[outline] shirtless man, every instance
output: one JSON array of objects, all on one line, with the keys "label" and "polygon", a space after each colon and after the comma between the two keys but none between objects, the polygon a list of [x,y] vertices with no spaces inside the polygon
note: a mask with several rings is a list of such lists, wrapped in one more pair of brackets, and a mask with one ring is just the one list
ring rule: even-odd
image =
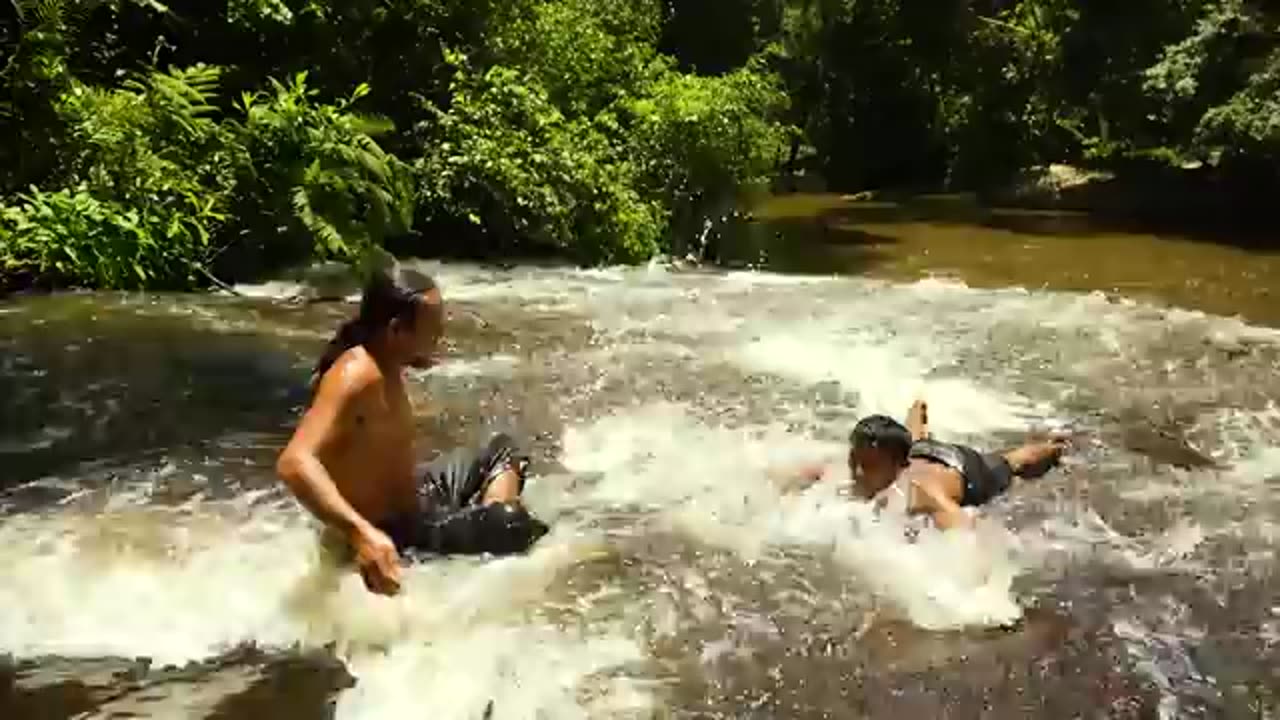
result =
[{"label": "shirtless man", "polygon": [[[859,421],[849,437],[850,447],[847,461],[857,494],[876,503],[879,508],[896,510],[907,515],[927,515],[939,529],[972,526],[972,518],[961,508],[984,505],[1010,489],[1014,478],[1033,479],[1043,476],[1056,466],[1067,445],[1066,440],[1057,436],[1043,441],[1031,441],[1009,452],[984,454],[968,446],[942,442],[929,438],[927,404],[918,400],[909,411],[907,427],[886,416],[874,414]],[[821,469],[811,468],[805,474],[804,480],[812,482],[821,478]]]},{"label": "shirtless man", "polygon": [[301,504],[347,543],[367,587],[378,594],[395,594],[400,588],[399,553],[408,549],[432,552],[519,552],[546,532],[546,526],[530,516],[519,501],[528,462],[508,436],[496,435],[478,452],[459,451],[426,465],[415,464],[413,413],[401,373],[407,367],[429,368],[443,332],[443,301],[435,282],[426,275],[397,266],[391,271],[376,271],[363,291],[359,315],[341,326],[314,370],[312,401],[276,464],[277,473]]}]

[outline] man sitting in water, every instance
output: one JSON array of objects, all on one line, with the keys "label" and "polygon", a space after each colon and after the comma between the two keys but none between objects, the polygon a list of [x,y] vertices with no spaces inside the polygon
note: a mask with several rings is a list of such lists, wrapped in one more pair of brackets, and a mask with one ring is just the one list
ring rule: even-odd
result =
[{"label": "man sitting in water", "polygon": [[400,585],[399,551],[414,550],[436,553],[490,552],[506,553],[523,551],[546,532],[546,525],[531,517],[520,501],[528,460],[507,435],[497,434],[479,451],[458,450],[427,465],[415,465],[413,413],[402,376],[405,367],[429,368],[443,332],[443,301],[435,282],[426,275],[397,266],[391,271],[376,271],[364,289],[358,316],[342,325],[314,370],[312,401],[277,463],[277,474],[306,509],[346,540],[368,589],[381,594],[396,594]]},{"label": "man sitting in water", "polygon": [[[938,441],[929,437],[926,404],[918,400],[908,413],[907,427],[887,416],[873,415],[858,421],[851,434],[848,464],[857,494],[876,503],[879,508],[893,510],[909,515],[928,515],[939,529],[971,526],[973,519],[961,508],[984,505],[1011,489],[1013,478],[1032,479],[1046,475],[1058,462],[1068,446],[1064,438],[1056,437],[1041,441],[1031,441],[1009,452],[984,454],[968,446]],[[804,475],[811,482],[821,479],[821,469],[811,468]]]}]

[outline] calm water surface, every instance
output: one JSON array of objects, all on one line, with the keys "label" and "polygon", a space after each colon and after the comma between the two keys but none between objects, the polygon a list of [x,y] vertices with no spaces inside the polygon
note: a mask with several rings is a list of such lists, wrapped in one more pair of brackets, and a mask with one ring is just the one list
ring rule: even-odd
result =
[{"label": "calm water surface", "polygon": [[[770,271],[678,272],[658,267],[590,271],[433,265],[452,307],[447,363],[413,380],[425,453],[505,428],[526,436],[537,462],[528,501],[556,527],[529,556],[497,560],[451,559],[411,568],[403,596],[377,599],[320,560],[309,521],[272,481],[270,466],[304,399],[300,384],[347,304],[296,305],[271,299],[282,287],[250,288],[255,298],[96,294],[27,299],[0,306],[0,577],[0,718],[355,718],[1280,717],[1280,587],[1274,577],[1280,504],[1280,313],[1269,293],[1280,285],[1280,256],[1200,241],[1090,231],[1078,216],[957,219],[815,196],[765,207],[735,257],[768,260]],[[1071,465],[988,508],[976,534],[924,534],[914,543],[843,498],[835,483],[783,497],[767,479],[767,469],[816,456],[840,464],[842,438],[861,413],[902,414],[918,393],[928,397],[937,435],[993,448],[1033,430],[1064,426],[1080,433]]]},{"label": "calm water surface", "polygon": [[795,195],[771,199],[756,210],[759,222],[747,230],[745,247],[733,248],[742,259],[765,250],[773,269],[867,274],[908,283],[930,275],[954,277],[976,288],[1016,287],[1073,292],[1097,291],[1245,319],[1274,327],[1280,326],[1280,228],[1271,233],[1253,231],[1246,237],[1114,229],[1117,223],[1094,219],[1085,214],[1035,210],[981,208],[962,197],[919,198],[909,206],[884,202],[858,202],[836,195]]}]

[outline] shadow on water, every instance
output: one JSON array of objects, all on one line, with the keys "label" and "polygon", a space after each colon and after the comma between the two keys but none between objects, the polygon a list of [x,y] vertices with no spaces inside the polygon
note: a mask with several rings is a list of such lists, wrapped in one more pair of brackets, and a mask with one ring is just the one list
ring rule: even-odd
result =
[{"label": "shadow on water", "polygon": [[6,470],[1,486],[12,486],[60,472],[86,461],[104,462],[194,445],[228,433],[274,432],[282,428],[305,398],[307,369],[297,366],[295,357],[260,334],[200,325],[189,315],[165,312],[165,301],[157,301],[153,312],[139,301],[125,306],[94,295],[41,297],[0,314],[0,396],[6,399],[0,414],[0,459]]},{"label": "shadow on water", "polygon": [[1225,229],[1206,242],[1190,226],[1166,233],[1139,219],[1104,217],[1082,212],[984,207],[967,195],[920,196],[901,202],[873,201],[855,196],[800,194],[767,198],[757,205],[751,218],[726,226],[715,252],[723,265],[759,267],[777,272],[815,274],[862,274],[906,283],[941,274],[980,288],[1018,287],[1074,292],[1102,291],[1140,300],[1224,315],[1238,315],[1253,323],[1280,326],[1280,301],[1274,296],[1280,286],[1280,251],[1273,242],[1247,241]]},{"label": "shadow on water", "polygon": [[843,227],[924,223],[985,228],[1031,235],[1082,237],[1116,235],[1152,235],[1169,236],[1264,253],[1280,253],[1280,236],[1271,226],[1252,219],[1242,223],[1229,216],[1183,218],[1170,211],[1163,215],[1128,213],[1112,210],[1091,211],[1068,205],[1062,208],[987,205],[978,196],[968,193],[922,195],[881,195],[872,200],[860,195],[799,195],[777,196],[765,200],[757,210],[756,217],[763,222],[797,225],[814,222]]},{"label": "shadow on water", "polygon": [[737,223],[729,228],[729,238],[718,247],[720,262],[731,267],[763,266],[775,272],[810,274],[841,272],[853,274],[871,272],[880,264],[891,260],[894,254],[892,246],[900,242],[894,235],[857,226],[844,218],[841,208],[802,203],[796,212],[757,218],[754,222]]}]

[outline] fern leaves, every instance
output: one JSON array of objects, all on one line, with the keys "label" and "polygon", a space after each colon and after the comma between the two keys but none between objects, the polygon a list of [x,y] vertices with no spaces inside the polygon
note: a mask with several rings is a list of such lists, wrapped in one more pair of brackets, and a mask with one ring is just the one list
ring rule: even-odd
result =
[{"label": "fern leaves", "polygon": [[406,167],[377,144],[370,133],[387,130],[389,122],[348,112],[349,106],[367,92],[367,87],[359,86],[347,100],[335,106],[313,103],[314,91],[306,85],[306,73],[299,73],[287,84],[272,80],[272,92],[244,97],[240,103],[246,114],[245,139],[254,149],[254,176],[288,195],[288,205],[298,223],[312,235],[317,254],[326,257],[352,258],[391,235],[407,232],[411,228],[414,205],[414,189]]}]

